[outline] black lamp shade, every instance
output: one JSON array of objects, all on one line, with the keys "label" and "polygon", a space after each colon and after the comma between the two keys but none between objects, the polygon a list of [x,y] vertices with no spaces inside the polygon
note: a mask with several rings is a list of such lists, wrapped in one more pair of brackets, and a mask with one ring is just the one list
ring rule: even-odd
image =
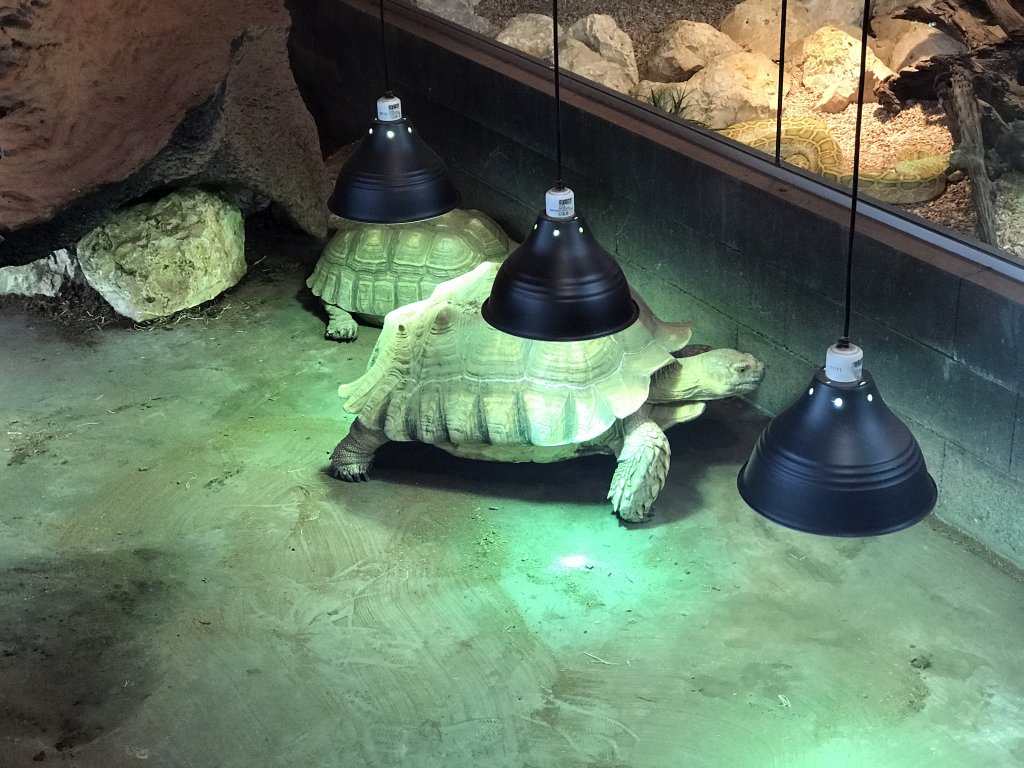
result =
[{"label": "black lamp shade", "polygon": [[815,375],[807,393],[772,420],[758,440],[752,454],[738,475],[738,490],[745,501],[760,514],[781,525],[811,533],[836,536],[873,536],[901,530],[919,521],[933,509],[937,496],[936,485],[927,470],[920,448],[909,429],[885,406],[870,374],[865,370],[859,382],[842,383],[829,380],[822,370]]},{"label": "black lamp shade", "polygon": [[498,271],[489,297],[481,308],[484,319],[497,329],[518,337],[549,341],[573,341],[602,337],[621,331],[636,321],[639,311],[631,296],[627,281],[618,263],[595,239],[580,215],[569,219],[554,219],[542,214],[528,237],[505,261]]},{"label": "black lamp shade", "polygon": [[392,121],[375,120],[373,126],[339,172],[334,191],[328,203],[329,210],[342,218],[369,223],[401,223],[421,220],[447,213],[459,205],[460,197],[449,177],[443,161],[414,131],[406,118]]}]

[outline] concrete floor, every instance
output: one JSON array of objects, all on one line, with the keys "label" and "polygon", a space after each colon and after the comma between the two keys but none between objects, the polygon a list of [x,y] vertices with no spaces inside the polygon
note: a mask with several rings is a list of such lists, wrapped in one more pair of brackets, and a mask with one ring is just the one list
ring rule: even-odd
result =
[{"label": "concrete floor", "polygon": [[764,423],[743,403],[719,402],[703,419],[672,430],[673,465],[653,523],[629,528],[618,523],[603,500],[613,463],[600,457],[547,466],[482,464],[454,459],[421,445],[392,445],[383,449],[371,483],[347,486],[324,474],[328,455],[347,427],[335,387],[361,373],[377,333],[366,328],[351,346],[327,342],[302,283],[312,264],[271,257],[252,268],[244,283],[204,313],[152,330],[107,329],[69,338],[48,318],[8,308],[0,312],[2,419],[0,466],[0,766],[298,766],[486,768],[700,768],[1007,767],[1024,765],[1024,589],[1015,574],[968,550],[933,520],[879,540],[832,540],[795,533],[770,524],[745,507],[735,491],[735,475]]}]

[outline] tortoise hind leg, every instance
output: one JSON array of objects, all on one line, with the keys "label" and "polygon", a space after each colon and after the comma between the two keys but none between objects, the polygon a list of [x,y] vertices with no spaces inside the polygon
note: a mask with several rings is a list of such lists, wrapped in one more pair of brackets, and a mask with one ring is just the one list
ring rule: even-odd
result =
[{"label": "tortoise hind leg", "polygon": [[644,414],[635,414],[623,422],[624,435],[622,447],[617,453],[618,462],[608,493],[608,497],[616,514],[623,520],[629,522],[641,522],[651,517],[651,507],[665,483],[669,467],[671,452],[667,438],[661,428]]},{"label": "tortoise hind leg", "polygon": [[325,333],[325,339],[341,341],[352,341],[356,339],[358,332],[358,326],[356,321],[350,313],[338,306],[324,302],[323,306],[328,316],[328,323]]},{"label": "tortoise hind leg", "polygon": [[335,478],[349,482],[366,481],[377,449],[390,440],[383,431],[368,428],[357,419],[352,424],[347,435],[340,441],[332,453],[330,461],[329,472]]}]

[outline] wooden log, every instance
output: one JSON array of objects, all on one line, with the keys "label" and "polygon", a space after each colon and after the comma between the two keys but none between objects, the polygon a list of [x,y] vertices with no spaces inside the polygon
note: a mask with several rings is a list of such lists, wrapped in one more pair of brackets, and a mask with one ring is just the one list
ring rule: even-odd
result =
[{"label": "wooden log", "polygon": [[1024,33],[1024,17],[1013,8],[1007,0],[985,0],[985,3],[996,22],[1010,37],[1016,37]]},{"label": "wooden log", "polygon": [[965,171],[970,177],[972,184],[972,196],[978,219],[978,236],[984,243],[997,245],[995,202],[995,190],[985,164],[985,150],[978,107],[970,72],[964,66],[954,66],[951,71],[950,78],[940,86],[939,96],[950,120],[950,129],[957,147],[950,164]]},{"label": "wooden log", "polygon": [[919,0],[894,15],[898,18],[932,24],[961,42],[969,49],[973,49],[998,42],[1005,38],[1006,34],[999,29],[985,24],[974,15],[952,0]]}]

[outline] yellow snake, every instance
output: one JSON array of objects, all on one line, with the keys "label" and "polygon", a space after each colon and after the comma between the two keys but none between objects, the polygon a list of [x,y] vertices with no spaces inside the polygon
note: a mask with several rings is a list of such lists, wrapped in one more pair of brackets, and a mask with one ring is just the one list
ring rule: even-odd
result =
[{"label": "yellow snake", "polygon": [[[899,204],[910,204],[923,202],[939,196],[945,189],[948,157],[931,155],[922,151],[917,151],[900,160],[890,169],[862,168],[859,173],[859,191],[885,202]],[[783,118],[780,153],[783,161],[821,175],[838,184],[849,186],[852,181],[852,169],[844,164],[840,147],[823,122],[812,117]],[[775,150],[776,121],[772,119],[739,122],[718,132],[724,136],[773,155]]]}]

